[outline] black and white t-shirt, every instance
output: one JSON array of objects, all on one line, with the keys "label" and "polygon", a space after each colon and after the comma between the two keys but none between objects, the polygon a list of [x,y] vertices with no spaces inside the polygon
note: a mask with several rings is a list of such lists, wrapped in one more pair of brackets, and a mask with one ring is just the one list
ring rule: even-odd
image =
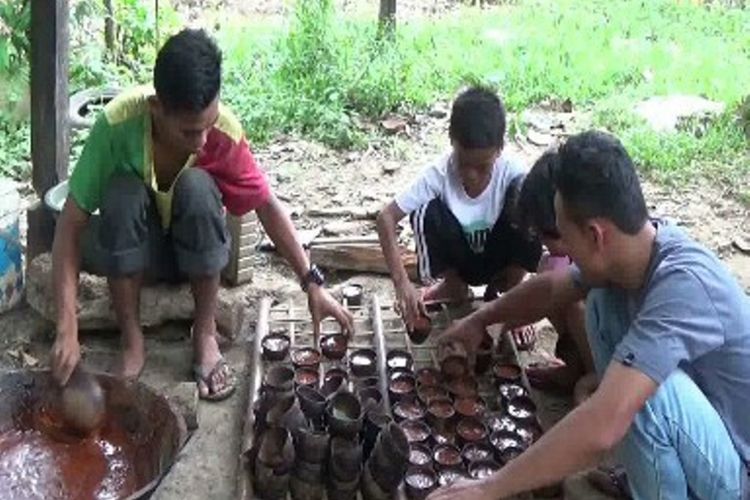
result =
[{"label": "black and white t-shirt", "polygon": [[481,253],[488,236],[503,210],[507,189],[514,180],[525,175],[526,170],[521,163],[503,154],[495,162],[490,182],[481,194],[474,198],[467,196],[451,152],[441,157],[435,162],[427,166],[409,188],[396,197],[395,202],[404,213],[409,214],[436,198],[440,199],[450,210],[460,223],[467,240],[475,253]]}]

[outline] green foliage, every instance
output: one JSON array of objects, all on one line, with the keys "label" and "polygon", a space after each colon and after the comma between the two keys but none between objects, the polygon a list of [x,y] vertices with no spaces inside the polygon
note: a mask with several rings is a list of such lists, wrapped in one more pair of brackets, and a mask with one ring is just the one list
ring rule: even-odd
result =
[{"label": "green foliage", "polygon": [[[103,0],[81,0],[71,3],[70,20],[70,88],[72,93],[87,87],[107,84],[124,85],[146,81],[150,78],[158,43],[155,14],[152,0],[113,0],[115,29],[114,47],[108,51],[105,43],[104,24],[106,13]],[[29,36],[31,0],[0,0],[0,175],[26,179],[30,173],[29,157],[30,139],[28,116],[28,87],[30,40]],[[173,32],[180,23],[175,12],[167,0],[161,0],[158,25],[162,34]]]},{"label": "green foliage", "polygon": [[29,127],[25,120],[19,120],[19,111],[26,96],[28,72],[28,59],[30,48],[28,33],[30,25],[30,1],[0,0],[0,176],[10,176],[18,178],[28,175]]},{"label": "green foliage", "polygon": [[30,128],[28,123],[22,122],[1,120],[0,123],[0,177],[9,177],[17,179],[24,179],[30,177],[31,172],[30,165]]},{"label": "green foliage", "polygon": [[27,66],[27,59],[30,47],[28,32],[30,24],[30,0],[0,0],[0,75],[13,73]]},{"label": "green foliage", "polygon": [[745,152],[748,145],[746,139],[736,124],[734,113],[726,113],[708,128],[705,134],[698,136],[692,131],[686,130],[667,134],[654,132],[644,125],[625,129],[622,133],[622,138],[634,158],[645,170],[661,180],[685,180],[696,175],[709,175],[726,182],[732,182],[750,174],[750,163]]},{"label": "green foliage", "polygon": [[[592,110],[595,126],[606,128],[621,136],[647,171],[672,176],[692,175],[701,161],[724,162],[734,174],[743,170],[737,156],[748,147],[732,117],[750,82],[750,11],[700,6],[668,0],[592,0],[585,2],[574,0],[527,0],[489,10],[465,8],[438,19],[400,23],[394,37],[380,40],[374,20],[345,18],[332,10],[330,0],[297,1],[294,20],[288,29],[261,30],[231,25],[219,34],[227,55],[225,97],[238,110],[253,141],[263,143],[278,133],[294,131],[307,134],[335,146],[348,147],[362,143],[361,118],[374,119],[392,111],[425,108],[437,99],[449,97],[467,83],[484,83],[498,88],[510,111],[516,112],[548,98],[570,99],[578,110]],[[636,103],[645,97],[676,93],[697,94],[726,103],[730,112],[700,137],[688,131],[666,136],[653,133],[631,113]]]},{"label": "green foliage", "polygon": [[[158,22],[159,33],[157,33],[157,14],[154,9],[154,2],[150,0],[111,0],[113,10],[111,17],[102,0],[78,0],[71,12],[72,35],[71,46],[71,75],[72,87],[77,89],[108,84],[128,85],[149,80],[160,41],[157,36],[174,32],[180,24],[179,18],[168,0],[163,0],[159,3]],[[109,17],[113,23],[112,40],[107,40],[105,33],[105,21]]]},{"label": "green foliage", "polygon": [[115,42],[115,50],[118,58],[150,66],[155,59],[155,53],[158,49],[156,38],[156,21],[155,12],[140,0],[119,0],[114,2]]},{"label": "green foliage", "polygon": [[[718,1],[706,6],[672,0],[519,0],[488,9],[463,7],[441,18],[399,20],[396,31],[389,37],[379,36],[376,19],[342,15],[331,0],[296,0],[292,18],[280,22],[237,18],[222,26],[217,36],[225,54],[223,98],[240,116],[252,141],[259,146],[286,132],[303,134],[338,148],[362,147],[373,130],[372,122],[391,112],[409,112],[429,107],[435,100],[451,98],[464,84],[483,83],[497,88],[513,114],[548,98],[570,99],[576,110],[590,113],[593,126],[605,128],[621,136],[644,170],[661,178],[680,179],[702,172],[727,178],[749,175],[748,142],[749,104],[741,105],[750,84],[750,10],[723,8]],[[156,52],[156,21],[151,0],[113,0],[116,31],[113,50],[106,50],[103,23],[105,13],[103,0],[80,0],[72,4],[71,89],[104,84],[127,84],[148,81]],[[697,135],[693,129],[666,136],[654,133],[632,112],[636,103],[646,97],[677,93],[702,95],[725,103],[729,111],[715,124]],[[19,0],[0,0],[0,38],[14,55],[2,60],[21,62],[26,50],[20,38],[10,45],[3,29],[9,25],[6,9],[20,5]],[[163,40],[180,25],[167,1],[161,1],[158,26]],[[3,140],[15,140],[20,133],[3,128]],[[2,95],[20,96],[17,83]],[[510,129],[524,126],[512,118]],[[8,124],[0,111],[0,127]]]}]

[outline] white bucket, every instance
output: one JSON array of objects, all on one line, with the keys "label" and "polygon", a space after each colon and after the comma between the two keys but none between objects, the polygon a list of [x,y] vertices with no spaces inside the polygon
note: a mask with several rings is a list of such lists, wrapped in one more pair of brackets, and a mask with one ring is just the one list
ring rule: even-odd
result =
[{"label": "white bucket", "polygon": [[69,188],[68,181],[66,180],[61,182],[46,192],[44,199],[45,205],[53,211],[54,216],[58,216],[62,211],[64,205],[69,193]]},{"label": "white bucket", "polygon": [[0,313],[5,312],[17,305],[21,300],[24,288],[22,259],[23,251],[20,242],[20,230],[19,219],[21,199],[13,182],[5,179],[0,179]]}]

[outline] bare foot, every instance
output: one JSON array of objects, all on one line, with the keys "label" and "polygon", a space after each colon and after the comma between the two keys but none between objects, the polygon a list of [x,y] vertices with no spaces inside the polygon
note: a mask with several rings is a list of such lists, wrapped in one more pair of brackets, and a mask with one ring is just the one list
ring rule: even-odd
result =
[{"label": "bare foot", "polygon": [[466,301],[469,297],[469,289],[466,283],[453,273],[447,273],[445,277],[436,283],[427,287],[422,290],[422,297],[424,302],[461,302]]},{"label": "bare foot", "polygon": [[119,378],[128,381],[138,379],[145,365],[145,347],[143,338],[142,335],[132,335],[124,344],[119,358],[113,371],[114,375]]}]

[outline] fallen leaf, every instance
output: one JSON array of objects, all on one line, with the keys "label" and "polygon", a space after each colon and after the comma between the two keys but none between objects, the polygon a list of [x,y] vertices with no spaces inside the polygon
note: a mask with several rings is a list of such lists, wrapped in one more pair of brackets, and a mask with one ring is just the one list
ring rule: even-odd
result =
[{"label": "fallen leaf", "polygon": [[32,367],[32,368],[38,365],[39,364],[39,360],[35,357],[30,355],[25,352],[21,352],[22,361],[24,366]]},{"label": "fallen leaf", "polygon": [[387,133],[391,134],[395,134],[401,132],[405,130],[408,122],[404,119],[399,117],[392,117],[384,120],[379,123]]}]

